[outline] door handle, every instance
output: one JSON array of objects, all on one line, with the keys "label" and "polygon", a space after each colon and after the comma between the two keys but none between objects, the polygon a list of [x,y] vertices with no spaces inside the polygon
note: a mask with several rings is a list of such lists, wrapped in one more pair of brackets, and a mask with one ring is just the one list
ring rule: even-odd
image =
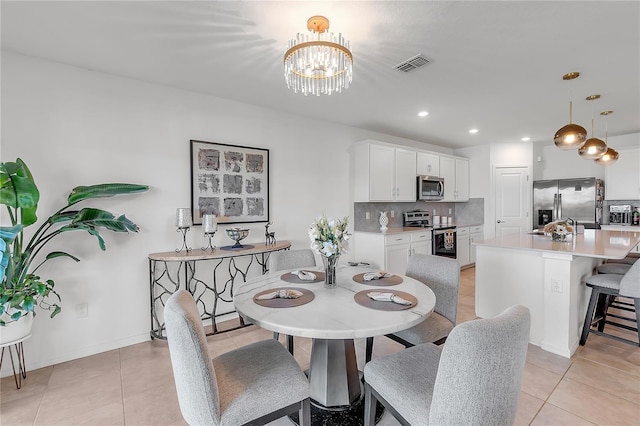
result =
[{"label": "door handle", "polygon": [[502,223],[505,222],[501,220],[497,220],[497,223]]}]

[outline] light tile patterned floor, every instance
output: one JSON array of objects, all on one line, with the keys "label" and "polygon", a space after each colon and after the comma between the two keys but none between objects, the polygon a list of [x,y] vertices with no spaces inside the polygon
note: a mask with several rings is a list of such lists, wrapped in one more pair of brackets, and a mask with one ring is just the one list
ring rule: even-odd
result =
[{"label": "light tile patterned floor", "polygon": [[[4,426],[15,425],[184,425],[178,406],[166,341],[151,341],[29,372],[21,390],[16,390],[12,377],[1,379],[0,424]],[[516,425],[640,425],[640,348],[591,334],[585,347],[580,347],[570,361],[530,345],[524,374]],[[271,332],[251,326],[247,328],[209,337],[209,345],[211,357],[254,341],[271,338]],[[474,319],[474,268],[462,271],[458,322]],[[304,369],[309,366],[310,339],[296,338],[296,358]],[[403,349],[396,343],[383,337],[375,339],[374,356],[381,356]],[[358,363],[363,364],[364,341],[357,341]],[[380,424],[386,426],[399,424],[386,413]],[[279,419],[274,425],[289,425],[288,419]],[[625,332],[628,338],[634,339],[632,332]]]}]

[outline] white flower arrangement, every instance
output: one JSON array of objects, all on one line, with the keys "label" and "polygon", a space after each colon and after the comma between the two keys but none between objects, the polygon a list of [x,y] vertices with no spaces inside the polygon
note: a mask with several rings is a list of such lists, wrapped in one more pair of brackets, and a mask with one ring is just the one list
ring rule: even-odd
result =
[{"label": "white flower arrangement", "polygon": [[544,226],[544,233],[554,233],[560,235],[570,235],[573,231],[573,227],[565,221],[558,221],[554,222],[551,222]]},{"label": "white flower arrangement", "polygon": [[572,234],[574,228],[565,221],[557,221],[555,222],[551,222],[546,225],[543,230],[546,234],[551,234],[552,240],[557,241],[567,241],[567,236]]},{"label": "white flower arrangement", "polygon": [[312,224],[308,232],[311,243],[311,248],[318,253],[328,257],[345,253],[348,248],[348,241],[351,235],[347,231],[348,217],[344,217],[344,219],[340,220],[327,219],[326,215],[315,220]]}]

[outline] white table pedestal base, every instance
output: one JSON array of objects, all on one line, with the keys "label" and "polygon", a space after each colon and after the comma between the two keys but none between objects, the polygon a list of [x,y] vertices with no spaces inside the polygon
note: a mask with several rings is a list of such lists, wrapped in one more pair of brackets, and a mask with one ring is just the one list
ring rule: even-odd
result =
[{"label": "white table pedestal base", "polygon": [[361,397],[361,386],[357,364],[354,343],[353,339],[313,339],[309,371],[310,391],[311,399],[327,408],[348,406]]}]

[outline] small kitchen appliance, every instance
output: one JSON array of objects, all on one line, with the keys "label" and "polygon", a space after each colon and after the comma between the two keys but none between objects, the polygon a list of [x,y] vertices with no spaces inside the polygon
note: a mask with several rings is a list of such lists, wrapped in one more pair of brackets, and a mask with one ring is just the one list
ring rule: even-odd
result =
[{"label": "small kitchen appliance", "polygon": [[443,178],[428,176],[417,176],[417,199],[424,201],[438,201],[444,199],[444,180]]},{"label": "small kitchen appliance", "polygon": [[429,212],[416,210],[418,211],[414,211],[408,212],[403,213],[403,226],[408,227],[429,227],[430,225],[429,216]]},{"label": "small kitchen appliance", "polygon": [[609,224],[631,225],[632,221],[632,212],[631,205],[609,205]]}]

